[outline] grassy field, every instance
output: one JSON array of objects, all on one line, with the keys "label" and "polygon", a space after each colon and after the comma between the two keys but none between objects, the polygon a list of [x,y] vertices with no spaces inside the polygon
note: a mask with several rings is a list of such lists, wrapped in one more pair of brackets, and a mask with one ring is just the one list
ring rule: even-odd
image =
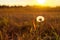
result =
[{"label": "grassy field", "polygon": [[[26,7],[28,8],[24,7],[19,7],[21,8],[17,7],[18,8],[13,7],[11,8],[0,8],[0,40],[60,40],[60,11],[59,13],[60,9],[54,9],[52,8],[53,9],[44,8],[46,9],[42,8],[36,8]],[[36,20],[37,15],[38,16],[44,16],[45,20],[44,22],[38,23]],[[35,28],[34,26],[35,24]]]}]

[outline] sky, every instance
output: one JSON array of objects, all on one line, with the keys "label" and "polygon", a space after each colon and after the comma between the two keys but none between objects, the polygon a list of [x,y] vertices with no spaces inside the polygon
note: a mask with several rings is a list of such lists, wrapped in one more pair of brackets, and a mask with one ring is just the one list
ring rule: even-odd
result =
[{"label": "sky", "polygon": [[[38,5],[38,4],[37,0],[0,0],[0,5],[7,5],[11,6],[18,5],[16,6],[21,5],[23,6],[28,5],[32,5],[30,6],[34,5]],[[60,0],[44,0],[47,1],[43,4],[46,6],[60,6]],[[39,5],[40,5],[40,4],[39,3]]]}]

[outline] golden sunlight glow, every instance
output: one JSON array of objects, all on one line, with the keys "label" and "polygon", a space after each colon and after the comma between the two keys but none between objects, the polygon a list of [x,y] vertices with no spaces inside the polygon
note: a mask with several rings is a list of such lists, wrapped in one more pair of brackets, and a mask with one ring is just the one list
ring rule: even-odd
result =
[{"label": "golden sunlight glow", "polygon": [[60,6],[60,0],[0,0],[0,5],[4,5],[15,6],[15,5],[20,6],[20,5],[25,6],[27,5],[32,6],[36,5],[37,6],[46,6],[53,7]]},{"label": "golden sunlight glow", "polygon": [[44,5],[42,4],[44,4],[46,0],[37,0],[38,4]]}]

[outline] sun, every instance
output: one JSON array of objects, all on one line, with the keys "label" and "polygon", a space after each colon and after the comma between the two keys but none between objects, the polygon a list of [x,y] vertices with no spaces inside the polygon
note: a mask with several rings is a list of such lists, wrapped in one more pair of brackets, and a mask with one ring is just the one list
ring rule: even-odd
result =
[{"label": "sun", "polygon": [[46,0],[37,0],[37,3],[40,4],[44,4]]}]

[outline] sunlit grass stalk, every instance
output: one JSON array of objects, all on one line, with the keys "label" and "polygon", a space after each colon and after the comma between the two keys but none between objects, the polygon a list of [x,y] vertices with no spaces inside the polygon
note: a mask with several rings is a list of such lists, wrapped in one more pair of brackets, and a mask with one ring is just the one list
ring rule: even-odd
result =
[{"label": "sunlit grass stalk", "polygon": [[33,20],[33,24],[35,31],[36,29],[36,25],[34,21]]}]

